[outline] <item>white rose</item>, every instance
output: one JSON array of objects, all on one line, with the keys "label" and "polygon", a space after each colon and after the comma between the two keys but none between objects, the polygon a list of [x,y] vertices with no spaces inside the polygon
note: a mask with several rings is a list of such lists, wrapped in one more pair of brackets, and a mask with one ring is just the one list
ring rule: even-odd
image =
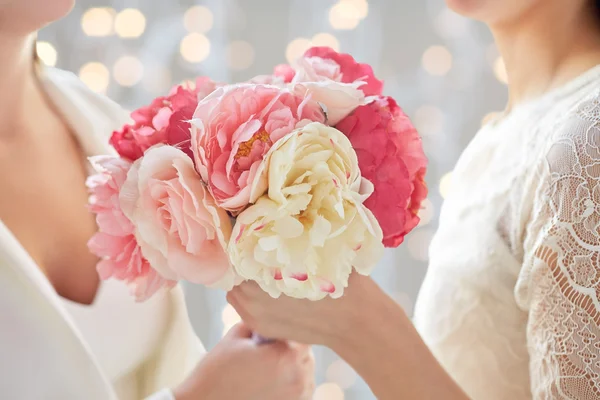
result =
[{"label": "white rose", "polygon": [[362,204],[374,190],[372,184],[361,177],[356,154],[347,137],[337,130],[319,123],[312,123],[291,133],[277,142],[270,150],[260,167],[252,192],[258,196],[257,201],[238,216],[228,248],[231,260],[238,274],[243,278],[255,281],[274,298],[283,293],[292,297],[319,300],[329,295],[334,298],[341,297],[353,268],[362,275],[368,275],[383,253],[381,228],[371,212]]}]

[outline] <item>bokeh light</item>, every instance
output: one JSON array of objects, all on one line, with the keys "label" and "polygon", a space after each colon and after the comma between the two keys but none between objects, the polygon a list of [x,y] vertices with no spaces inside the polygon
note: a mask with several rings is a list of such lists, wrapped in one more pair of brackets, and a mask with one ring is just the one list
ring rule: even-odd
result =
[{"label": "bokeh light", "polygon": [[58,56],[57,51],[51,43],[43,41],[38,41],[36,44],[36,51],[39,58],[44,64],[48,66],[52,66],[52,67],[56,65]]},{"label": "bokeh light", "polygon": [[116,13],[114,9],[106,7],[102,8],[91,8],[84,12],[81,19],[81,26],[84,33],[89,36],[97,37],[110,36],[113,32],[113,25],[114,17]]},{"label": "bokeh light", "polygon": [[348,389],[354,385],[357,381],[358,375],[349,364],[342,360],[336,360],[327,368],[326,373],[326,378],[329,382],[337,384],[340,388],[344,389]]},{"label": "bokeh light", "polygon": [[338,39],[333,35],[329,33],[321,33],[314,35],[311,41],[313,46],[324,46],[332,48],[336,51],[340,51],[340,44]]},{"label": "bokeh light", "polygon": [[107,67],[103,64],[99,62],[89,62],[81,67],[79,73],[79,77],[90,89],[99,93],[104,93],[108,87],[110,79],[110,73]]},{"label": "bokeh light", "polygon": [[498,80],[499,81],[504,84],[508,84],[508,77],[504,61],[502,57],[498,57],[494,63],[494,74]]},{"label": "bokeh light", "polygon": [[205,33],[211,30],[213,26],[214,22],[214,18],[213,14],[210,9],[204,6],[197,5],[190,8],[185,12],[183,20],[185,28],[190,32]]},{"label": "bokeh light", "polygon": [[443,46],[436,45],[428,48],[424,53],[422,59],[422,67],[430,74],[436,76],[443,76],[447,74],[452,67],[452,55],[448,49]]},{"label": "bokeh light", "polygon": [[340,1],[331,7],[329,14],[329,21],[332,27],[337,30],[348,30],[355,29],[361,21],[361,13],[352,2]]},{"label": "bokeh light", "polygon": [[138,58],[131,56],[123,56],[116,61],[113,70],[113,76],[116,82],[123,86],[128,87],[134,86],[141,81],[144,73],[144,66]]},{"label": "bokeh light", "polygon": [[340,386],[334,383],[325,383],[318,386],[315,391],[313,398],[313,400],[344,400],[344,393]]},{"label": "bokeh light", "polygon": [[311,40],[304,38],[296,38],[290,42],[287,46],[286,51],[286,58],[289,63],[293,63],[307,51],[312,45]]},{"label": "bokeh light", "polygon": [[227,59],[228,65],[231,69],[236,70],[243,70],[249,68],[253,64],[255,55],[254,48],[249,42],[243,41],[232,41],[227,47]]},{"label": "bokeh light", "polygon": [[340,0],[340,3],[344,3],[349,5],[355,8],[358,16],[360,19],[364,19],[368,16],[369,8],[369,4],[367,0]]},{"label": "bokeh light", "polygon": [[232,327],[241,321],[241,318],[234,308],[229,304],[227,304],[224,308],[221,315],[223,324],[226,326]]},{"label": "bokeh light", "polygon": [[452,172],[448,172],[441,177],[439,184],[439,191],[441,196],[445,199],[449,194],[451,190],[452,180]]},{"label": "bokeh light", "polygon": [[180,47],[180,53],[185,60],[191,63],[199,63],[205,60],[210,55],[210,41],[205,35],[198,33],[190,33],[181,40]]},{"label": "bokeh light", "polygon": [[144,15],[140,10],[132,8],[127,8],[118,13],[115,19],[115,30],[118,35],[123,38],[135,38],[140,37],[144,33],[146,25],[146,19]]}]

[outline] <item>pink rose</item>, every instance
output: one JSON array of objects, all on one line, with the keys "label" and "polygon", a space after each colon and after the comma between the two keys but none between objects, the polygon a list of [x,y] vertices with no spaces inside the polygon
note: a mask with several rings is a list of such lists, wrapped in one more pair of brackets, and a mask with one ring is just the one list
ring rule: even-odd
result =
[{"label": "pink rose", "polygon": [[198,101],[214,91],[218,84],[206,77],[201,77],[196,80],[195,86],[183,85],[174,87],[168,96],[156,98],[149,106],[143,107],[131,113],[134,124],[125,126],[121,131],[115,131],[110,139],[110,143],[121,156],[133,161],[138,160],[147,149],[157,144],[168,144],[179,148],[191,157],[190,142],[190,120],[197,105]]},{"label": "pink rose", "polygon": [[314,121],[323,123],[325,119],[321,107],[314,101],[303,95],[296,95],[287,90],[271,86],[243,84],[227,86],[218,89],[198,104],[192,123],[192,149],[198,170],[211,191],[218,205],[234,213],[239,212],[251,202],[251,185],[256,177],[256,171],[265,154],[276,141],[295,129]]},{"label": "pink rose", "polygon": [[[312,47],[305,52],[303,58],[318,58],[339,65],[340,78],[342,83],[353,83],[357,81],[362,81],[366,83],[359,88],[364,92],[365,96],[377,96],[382,94],[383,86],[383,82],[375,78],[371,65],[358,63],[351,55],[347,54],[339,53],[328,47]],[[311,60],[311,64],[318,64],[317,60]]]},{"label": "pink rose", "polygon": [[427,196],[427,189],[424,179],[427,163],[422,147],[422,143],[418,133],[408,118],[391,97],[380,97],[371,104],[359,107],[354,113],[339,123],[336,128],[348,136],[357,154],[362,175],[374,184],[374,192],[364,203],[373,213],[380,224],[384,234],[383,244],[387,247],[397,247],[402,243],[405,235],[418,225],[419,221],[418,213],[422,202]]},{"label": "pink rose", "polygon": [[132,223],[122,212],[119,201],[119,192],[126,179],[131,163],[118,157],[100,156],[91,158],[92,165],[98,173],[89,177],[86,183],[90,190],[90,210],[95,213],[99,231],[88,241],[88,246],[91,252],[100,258],[97,268],[100,278],[105,279],[113,278],[127,282],[138,301],[146,300],[163,287],[172,287],[176,282],[166,280],[155,272],[143,257],[134,235],[134,228]]},{"label": "pink rose", "polygon": [[144,156],[133,164],[119,195],[120,204],[124,214],[131,220],[135,228],[134,233],[143,255],[161,275],[173,280],[183,279],[194,283],[215,286],[228,290],[232,287],[234,276],[225,249],[230,238],[232,227],[228,214],[223,210],[218,208],[194,168],[193,162],[182,150],[169,146],[155,146],[147,151]]}]

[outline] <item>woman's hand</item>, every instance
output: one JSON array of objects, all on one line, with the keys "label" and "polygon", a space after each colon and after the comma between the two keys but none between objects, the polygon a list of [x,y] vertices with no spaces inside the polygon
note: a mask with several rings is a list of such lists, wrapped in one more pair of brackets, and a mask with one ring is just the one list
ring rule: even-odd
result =
[{"label": "woman's hand", "polygon": [[307,345],[283,342],[264,344],[257,344],[251,337],[253,332],[243,324],[239,324],[232,328],[219,344],[205,356],[186,381],[173,391],[177,400],[311,400],[314,387],[314,359],[310,349]]},{"label": "woman's hand", "polygon": [[274,300],[254,282],[245,282],[228,293],[227,299],[240,315],[246,324],[254,331],[265,337],[284,340],[292,340],[303,343],[325,345],[330,347],[346,337],[349,331],[357,332],[356,327],[366,322],[365,317],[379,308],[379,302],[388,300],[386,296],[371,278],[353,274],[350,278],[349,284],[343,296],[338,299],[325,298],[319,301],[299,300],[284,296]]},{"label": "woman's hand", "polygon": [[299,300],[284,296],[274,300],[254,283],[247,282],[228,293],[228,300],[252,330],[268,338],[293,340],[304,343],[321,344],[331,348],[355,369],[369,385],[377,398],[383,400],[412,399],[426,399],[467,400],[466,396],[440,366],[425,344],[400,306],[388,296],[368,277],[353,274],[344,295],[338,299],[329,298],[315,302]]}]

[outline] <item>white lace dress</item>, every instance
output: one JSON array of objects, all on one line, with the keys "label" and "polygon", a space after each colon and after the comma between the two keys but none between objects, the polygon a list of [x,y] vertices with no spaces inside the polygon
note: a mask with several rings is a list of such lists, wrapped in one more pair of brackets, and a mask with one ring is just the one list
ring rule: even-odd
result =
[{"label": "white lace dress", "polygon": [[562,399],[600,399],[600,65],[566,85],[533,102],[518,107],[505,117],[482,128],[460,158],[452,176],[452,189],[442,209],[439,230],[432,243],[430,251],[430,265],[416,308],[415,324],[439,361],[470,397],[477,400]]}]

